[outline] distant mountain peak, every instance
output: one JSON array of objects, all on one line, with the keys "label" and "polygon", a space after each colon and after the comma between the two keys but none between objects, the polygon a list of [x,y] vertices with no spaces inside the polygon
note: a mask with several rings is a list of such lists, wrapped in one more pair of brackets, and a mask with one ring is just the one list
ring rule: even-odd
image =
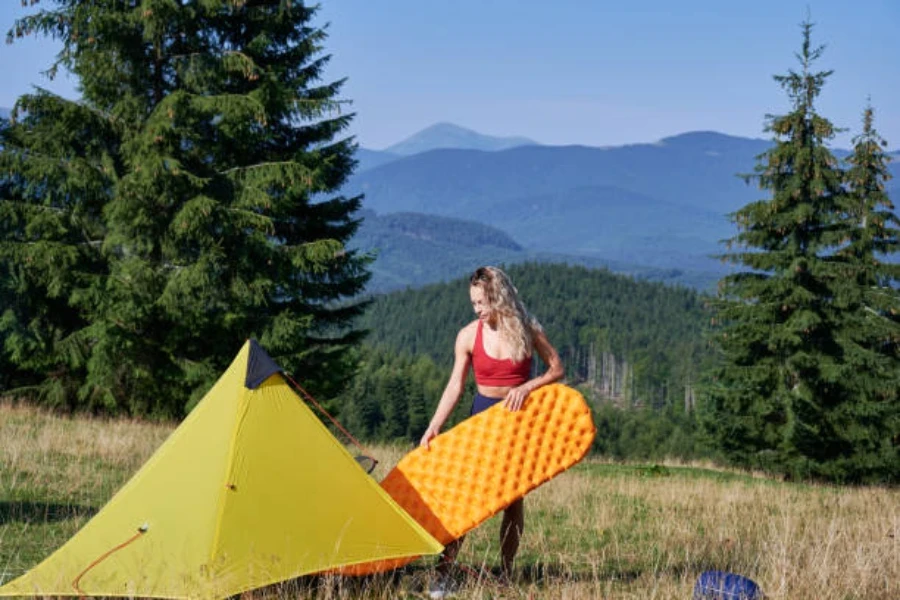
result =
[{"label": "distant mountain peak", "polygon": [[487,135],[447,122],[439,122],[424,129],[401,141],[385,149],[386,152],[406,156],[437,149],[462,149],[471,150],[494,151],[525,145],[537,145],[534,141],[521,136],[501,137]]},{"label": "distant mountain peak", "polygon": [[682,144],[686,143],[690,144],[697,143],[735,142],[742,143],[760,141],[760,138],[748,138],[732,135],[710,130],[699,130],[678,134],[660,139],[657,143],[661,145],[672,144]]}]

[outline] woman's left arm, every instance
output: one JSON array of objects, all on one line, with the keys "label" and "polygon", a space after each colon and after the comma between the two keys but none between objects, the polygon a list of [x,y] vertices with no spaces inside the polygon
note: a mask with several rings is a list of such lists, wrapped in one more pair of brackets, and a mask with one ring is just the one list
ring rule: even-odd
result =
[{"label": "woman's left arm", "polygon": [[535,350],[547,367],[544,373],[512,389],[508,392],[504,401],[504,406],[513,411],[519,410],[530,393],[540,387],[557,381],[563,377],[564,373],[562,362],[556,350],[548,340],[543,330],[541,329],[534,332],[533,344]]}]

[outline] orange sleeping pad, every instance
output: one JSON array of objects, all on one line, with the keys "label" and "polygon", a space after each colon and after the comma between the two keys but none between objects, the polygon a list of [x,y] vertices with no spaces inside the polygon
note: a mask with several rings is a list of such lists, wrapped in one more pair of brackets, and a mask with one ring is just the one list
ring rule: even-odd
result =
[{"label": "orange sleeping pad", "polygon": [[[513,412],[498,404],[468,419],[433,439],[429,450],[419,447],[404,457],[380,484],[390,496],[433,536],[444,545],[455,540],[532,490],[580,461],[590,449],[596,431],[589,408],[580,393],[564,385],[552,384],[541,388],[530,394],[521,410]],[[415,557],[369,562],[343,567],[339,573],[351,575],[362,575],[394,569],[412,561]]]}]

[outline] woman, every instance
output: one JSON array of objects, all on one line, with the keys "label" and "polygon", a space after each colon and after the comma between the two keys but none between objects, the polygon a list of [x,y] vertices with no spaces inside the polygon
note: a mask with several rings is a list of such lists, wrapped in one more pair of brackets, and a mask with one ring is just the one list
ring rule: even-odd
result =
[{"label": "woman", "polygon": [[[436,437],[461,397],[470,364],[474,373],[477,390],[471,410],[472,416],[500,402],[511,411],[519,411],[529,393],[542,386],[559,380],[565,374],[558,353],[548,340],[538,321],[528,314],[518,296],[518,292],[506,274],[498,268],[487,266],[476,270],[470,278],[470,299],[477,318],[459,331],[455,344],[455,361],[450,377],[431,422],[419,443],[427,448],[431,439]],[[508,577],[512,574],[513,563],[524,526],[524,500],[518,499],[505,510],[500,531],[503,574]],[[445,569],[454,561],[463,538],[447,545],[440,568]],[[535,351],[547,367],[545,372],[534,378],[530,378],[532,358]]]}]

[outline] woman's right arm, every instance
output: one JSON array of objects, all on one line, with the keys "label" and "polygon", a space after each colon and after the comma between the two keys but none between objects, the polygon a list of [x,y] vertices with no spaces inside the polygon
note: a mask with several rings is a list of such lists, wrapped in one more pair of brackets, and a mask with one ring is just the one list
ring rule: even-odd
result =
[{"label": "woman's right arm", "polygon": [[455,344],[454,357],[454,364],[451,374],[429,426],[421,438],[420,445],[428,449],[430,440],[437,436],[458,402],[462,394],[471,359],[471,352],[472,344],[470,326],[459,331]]}]

